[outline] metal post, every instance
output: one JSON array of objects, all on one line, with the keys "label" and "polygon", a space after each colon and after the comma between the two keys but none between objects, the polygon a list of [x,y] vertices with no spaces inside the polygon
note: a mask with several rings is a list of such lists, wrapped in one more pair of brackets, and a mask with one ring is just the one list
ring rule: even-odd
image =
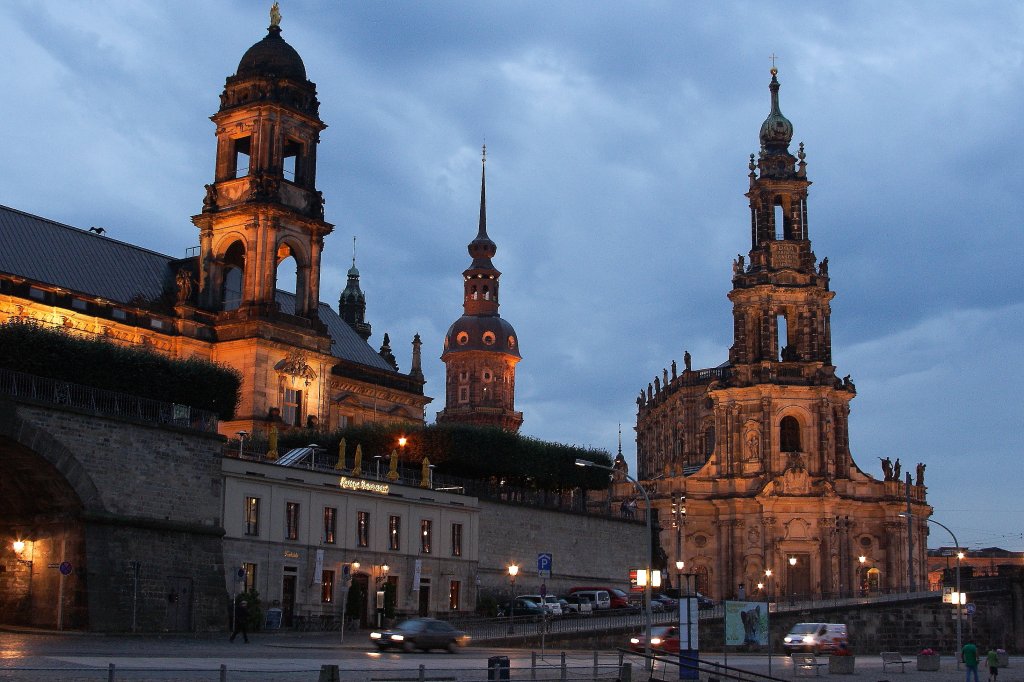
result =
[{"label": "metal post", "polygon": [[957,550],[956,576],[957,609],[956,644],[957,649],[955,653],[957,661],[957,670],[960,670],[960,660],[962,648],[962,629],[963,607],[963,598],[961,590],[961,553],[958,541],[952,530],[940,522],[928,518],[927,521],[939,526],[947,531],[951,535]]},{"label": "metal post", "polygon": [[906,476],[905,492],[907,511],[906,509],[907,520],[908,546],[908,564],[907,568],[908,576],[908,583],[907,590],[910,594],[915,591],[913,563],[914,556],[913,551],[913,517],[912,513],[910,488],[911,484],[911,474],[907,471]]}]

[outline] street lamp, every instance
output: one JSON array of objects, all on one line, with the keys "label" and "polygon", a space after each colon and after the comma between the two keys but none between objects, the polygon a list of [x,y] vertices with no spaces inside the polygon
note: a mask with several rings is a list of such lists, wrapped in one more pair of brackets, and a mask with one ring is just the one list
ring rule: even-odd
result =
[{"label": "street lamp", "polygon": [[866,555],[859,555],[858,560],[860,567],[858,577],[858,581],[861,591],[861,596],[866,596],[867,590],[867,583],[866,576],[864,572],[864,567],[866,560]]},{"label": "street lamp", "polygon": [[519,566],[515,564],[509,564],[507,569],[511,585],[511,595],[509,603],[509,623],[508,634],[514,634],[514,609],[516,597],[515,596],[515,587],[516,577],[519,571]]},{"label": "street lamp", "polygon": [[[771,578],[773,574],[773,570],[769,568],[764,571],[765,577],[764,585],[766,589],[765,595],[766,599],[767,644],[768,664],[768,676],[771,677],[772,671],[772,657],[771,620]],[[759,582],[759,588],[763,585]]]},{"label": "street lamp", "polygon": [[235,433],[239,438],[239,458],[242,458],[244,454],[244,443],[249,434],[247,431],[241,430]]},{"label": "street lamp", "polygon": [[[635,486],[642,494],[645,500],[647,544],[647,551],[645,560],[647,575],[650,576],[651,566],[651,559],[653,554],[652,519],[650,500],[646,490],[637,480],[623,471],[623,476]],[[651,663],[650,655],[651,651],[650,647],[652,634],[651,593],[650,579],[644,587],[645,611],[645,654],[648,667]],[[618,471],[610,466],[598,464],[586,459],[575,459],[576,466],[604,469],[613,473]]]},{"label": "street lamp", "polygon": [[939,526],[944,529],[950,534],[957,549],[957,560],[955,572],[956,586],[957,626],[956,630],[957,638],[956,648],[957,669],[960,670],[960,653],[962,650],[962,627],[963,605],[966,600],[964,595],[961,590],[961,561],[965,554],[960,549],[959,542],[951,529],[943,524],[930,518],[924,520]]}]

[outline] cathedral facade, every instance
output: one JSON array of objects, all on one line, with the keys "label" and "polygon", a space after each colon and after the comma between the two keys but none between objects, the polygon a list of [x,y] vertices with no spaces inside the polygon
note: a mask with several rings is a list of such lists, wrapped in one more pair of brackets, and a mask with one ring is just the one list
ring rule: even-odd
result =
[{"label": "cathedral facade", "polygon": [[771,110],[760,131],[760,153],[749,162],[750,252],[734,260],[731,292],[734,340],[726,363],[694,370],[687,352],[681,372],[674,362],[637,397],[637,479],[646,482],[661,530],[660,538],[667,565],[685,561],[685,572],[696,574],[699,591],[716,598],[783,596],[832,596],[907,589],[924,583],[928,506],[925,499],[924,465],[903,479],[900,462],[883,461],[884,481],[866,474],[852,459],[848,435],[850,404],[857,391],[849,375],[839,378],[832,360],[830,319],[832,292],[827,257],[819,261],[810,247],[806,154],[802,142],[795,157],[789,149],[794,127],[779,109],[779,82],[773,68],[770,86]]},{"label": "cathedral facade", "polygon": [[[275,15],[265,37],[250,47],[226,82],[214,116],[216,143],[213,181],[206,185],[201,211],[191,219],[198,230],[198,255],[177,259],[103,236],[101,229],[82,230],[0,206],[0,323],[16,318],[61,327],[77,334],[102,336],[124,345],[143,345],[174,358],[203,357],[238,369],[242,374],[241,399],[234,419],[220,424],[222,434],[267,432],[271,428],[336,428],[367,422],[423,423],[426,403],[418,337],[413,339],[409,372],[400,372],[387,333],[378,352],[369,345],[370,325],[365,319],[366,304],[354,260],[337,311],[321,300],[320,276],[325,240],[334,229],[325,219],[323,194],[317,187],[317,149],[326,124],[321,120],[315,84],[308,80],[301,56],[281,36],[279,15]],[[294,266],[295,282],[278,281],[286,262]]]}]

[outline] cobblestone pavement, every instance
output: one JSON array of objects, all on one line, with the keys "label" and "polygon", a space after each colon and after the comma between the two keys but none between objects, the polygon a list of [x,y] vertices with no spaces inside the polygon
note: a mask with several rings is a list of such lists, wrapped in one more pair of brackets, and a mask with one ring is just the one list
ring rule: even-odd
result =
[{"label": "cobblestone pavement", "polygon": [[[337,665],[345,682],[419,682],[421,671],[426,682],[472,682],[488,680],[489,675],[488,658],[496,655],[510,658],[509,682],[562,681],[562,651],[537,652],[512,649],[471,647],[453,655],[438,652],[406,654],[375,652],[364,634],[347,633],[343,644],[338,633],[301,633],[254,634],[250,644],[228,642],[226,636],[112,636],[62,633],[0,632],[0,680],[101,682],[112,679],[123,682],[166,682],[174,680],[280,681],[293,682],[318,680],[322,665]],[[883,671],[879,655],[857,655],[853,675],[831,675],[825,665],[818,676],[837,682],[963,682],[964,670],[958,671],[953,656],[943,657],[940,672],[918,672],[914,662],[906,664],[906,673],[893,666]],[[565,682],[595,680],[595,652],[587,650],[565,651]],[[769,674],[767,656],[704,654],[704,659],[762,675]],[[631,662],[633,682],[678,679],[678,667],[662,663],[656,664],[653,671],[645,670],[643,659],[626,655],[625,660]],[[598,652],[596,678],[611,680],[618,678],[620,654],[612,650]],[[772,658],[772,677],[788,681],[797,679],[791,662],[782,655]],[[998,682],[1024,682],[1024,660],[1011,659],[1009,667],[1001,671]],[[986,682],[987,670],[981,669],[979,678]]]}]

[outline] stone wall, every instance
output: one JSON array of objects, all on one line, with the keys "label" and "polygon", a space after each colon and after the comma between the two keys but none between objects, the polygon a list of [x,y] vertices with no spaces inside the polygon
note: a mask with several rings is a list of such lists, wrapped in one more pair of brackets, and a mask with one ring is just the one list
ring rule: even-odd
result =
[{"label": "stone wall", "polygon": [[[30,623],[44,627],[56,626],[59,612],[65,626],[107,631],[131,630],[135,602],[135,623],[140,631],[202,631],[227,627],[227,595],[224,589],[221,514],[220,436],[102,416],[82,410],[18,401],[0,422],[0,446],[30,452],[44,476],[33,484],[59,486],[77,499],[57,525],[30,509],[10,509],[0,523],[0,529],[15,528],[31,537],[33,550]],[[57,564],[67,560],[74,568],[62,586]],[[59,609],[54,607],[61,592],[65,595]],[[133,561],[139,564],[137,581]]]},{"label": "stone wall", "polygon": [[[506,566],[514,562],[521,567],[516,583],[516,593],[537,593],[542,582],[546,583],[548,593],[562,594],[574,586],[607,586],[628,590],[630,569],[642,567],[647,550],[646,525],[644,521],[548,510],[480,499],[479,575],[481,596],[507,600],[511,588]],[[552,553],[553,567],[551,578],[543,581],[537,575],[537,557],[538,553]]]}]

